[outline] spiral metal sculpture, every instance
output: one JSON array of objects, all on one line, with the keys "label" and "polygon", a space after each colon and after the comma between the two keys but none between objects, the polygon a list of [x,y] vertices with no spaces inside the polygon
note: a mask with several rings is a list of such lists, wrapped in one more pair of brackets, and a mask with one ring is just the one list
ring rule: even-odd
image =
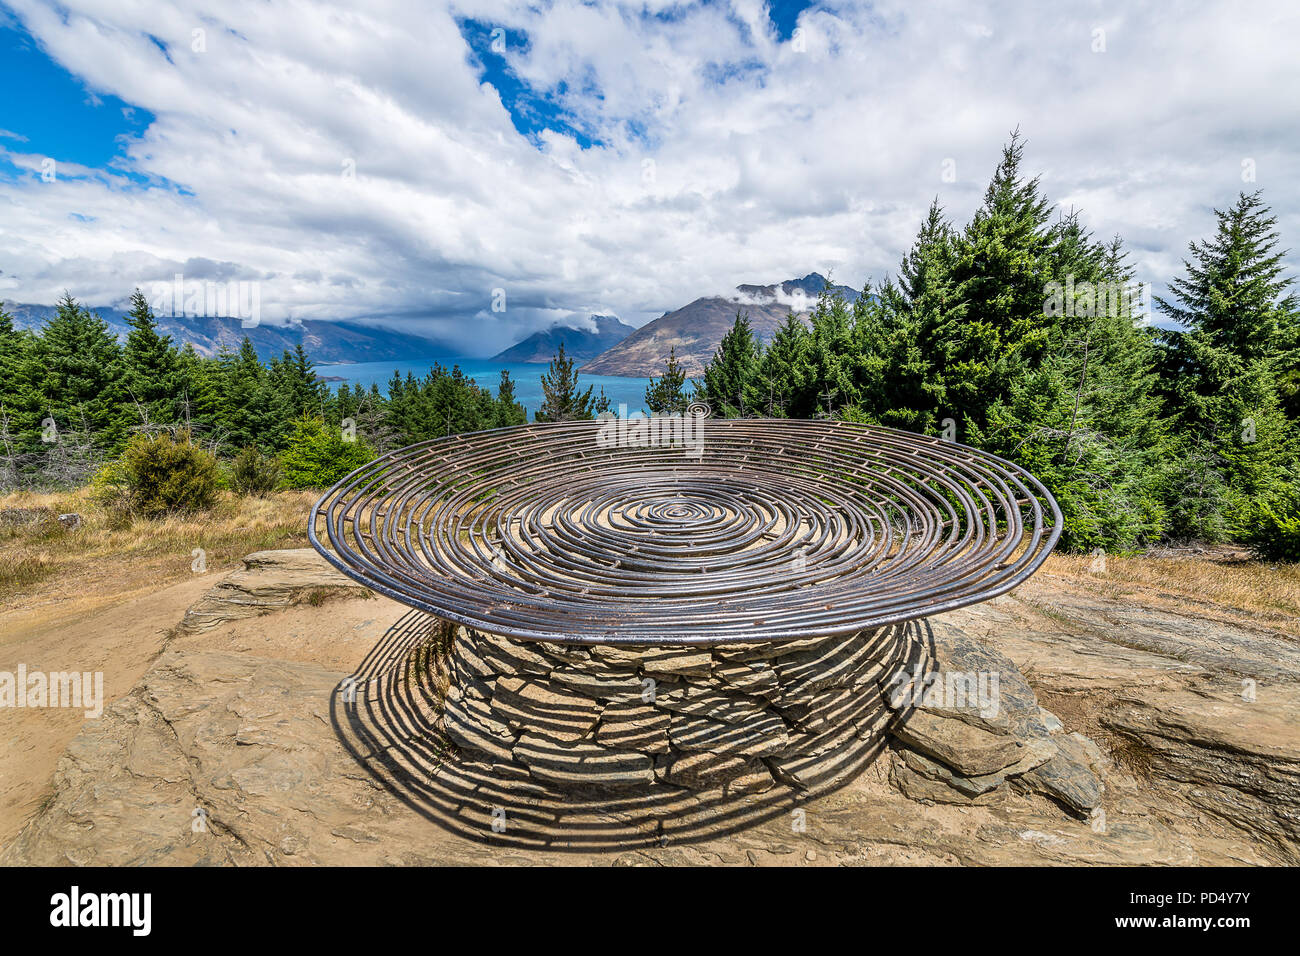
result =
[{"label": "spiral metal sculpture", "polygon": [[1020,585],[1042,564],[1060,536],[1061,514],[1049,492],[1031,475],[1008,461],[955,443],[905,432],[838,421],[720,420],[686,417],[669,426],[629,420],[543,424],[452,436],[394,451],[355,471],[327,492],[317,504],[309,538],[341,572],[398,601],[468,627],[520,639],[586,644],[720,644],[842,635],[914,619],[983,601]]}]

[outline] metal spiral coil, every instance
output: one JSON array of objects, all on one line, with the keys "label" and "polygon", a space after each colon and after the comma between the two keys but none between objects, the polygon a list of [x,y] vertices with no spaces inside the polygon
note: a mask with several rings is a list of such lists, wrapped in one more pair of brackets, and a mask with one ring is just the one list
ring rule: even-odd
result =
[{"label": "metal spiral coil", "polygon": [[706,644],[789,640],[837,635],[907,621],[986,600],[1020,585],[1042,564],[1060,536],[1062,516],[1051,494],[1029,473],[1002,458],[937,438],[849,422],[766,419],[709,420],[690,418],[540,424],[451,436],[394,451],[349,474],[318,501],[309,530],[310,542],[339,570],[381,594],[468,627],[521,639],[590,644]]}]

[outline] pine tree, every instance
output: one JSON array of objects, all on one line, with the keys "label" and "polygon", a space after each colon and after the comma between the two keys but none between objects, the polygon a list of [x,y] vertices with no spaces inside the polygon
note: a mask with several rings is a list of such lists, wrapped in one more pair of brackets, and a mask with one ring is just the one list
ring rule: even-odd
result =
[{"label": "pine tree", "polygon": [[526,412],[523,406],[516,401],[514,385],[508,370],[502,369],[500,375],[500,379],[494,406],[492,423],[490,427],[508,427],[525,424],[527,420]]},{"label": "pine tree", "polygon": [[557,353],[549,365],[548,372],[541,375],[541,383],[544,395],[542,405],[534,414],[535,422],[556,422],[593,419],[597,413],[608,410],[609,403],[603,394],[597,400],[592,397],[593,386],[588,386],[585,391],[579,391],[578,378],[571,359],[567,358],[562,341]]},{"label": "pine tree", "polygon": [[196,442],[219,443],[223,426],[220,420],[220,404],[218,390],[220,371],[217,360],[200,357],[191,343],[186,343],[177,355],[176,372],[175,422],[190,431]]},{"label": "pine tree", "polygon": [[1288,291],[1294,280],[1282,275],[1284,253],[1275,250],[1279,240],[1275,220],[1257,193],[1240,195],[1235,205],[1226,212],[1215,210],[1218,227],[1213,240],[1189,243],[1192,259],[1183,261],[1186,275],[1171,282],[1174,302],[1157,296],[1156,305],[1180,326],[1179,330],[1162,335],[1165,381],[1171,409],[1184,426],[1207,431],[1212,437],[1225,430],[1234,432],[1245,418],[1277,396],[1279,373],[1294,369],[1298,359],[1296,296]]},{"label": "pine tree", "polygon": [[962,425],[957,434],[964,442],[987,432],[990,408],[1009,399],[1016,385],[1033,375],[1047,357],[1054,321],[1044,314],[1044,288],[1052,277],[1055,234],[1048,224],[1052,208],[1040,192],[1038,179],[1022,177],[1024,143],[1017,130],[1006,144],[980,207],[962,231],[952,229],[936,199],[931,205],[912,246],[901,262],[897,282],[882,282],[874,303],[864,294],[855,311],[855,351],[860,359],[853,372],[860,408],[868,418],[897,427],[935,435],[946,418]]},{"label": "pine tree", "polygon": [[154,315],[143,293],[137,288],[131,297],[131,308],[126,318],[130,328],[123,347],[124,378],[123,385],[130,405],[127,417],[129,427],[164,426],[177,421],[179,356],[170,337],[159,333]]},{"label": "pine tree", "polygon": [[[1228,211],[1214,210],[1218,229],[1211,240],[1189,243],[1190,258],[1183,261],[1185,274],[1171,282],[1172,299],[1156,297],[1156,305],[1180,327],[1160,334],[1162,380],[1166,408],[1184,445],[1185,480],[1174,480],[1170,494],[1175,502],[1176,534],[1213,540],[1229,536],[1249,536],[1261,510],[1288,496],[1296,481],[1297,453],[1294,423],[1287,418],[1290,378],[1300,358],[1297,339],[1300,323],[1291,277],[1285,275],[1275,218],[1257,193],[1241,195]],[[1204,488],[1221,488],[1221,496],[1205,501]],[[1191,491],[1184,485],[1196,481]]]},{"label": "pine tree", "polygon": [[1054,492],[1064,516],[1062,546],[1074,550],[1128,551],[1160,538],[1166,515],[1161,499],[1161,474],[1170,449],[1155,390],[1155,357],[1150,335],[1136,323],[1130,300],[1119,294],[1134,278],[1118,239],[1107,246],[1093,241],[1072,212],[1057,225],[1049,257],[1058,275],[1071,277],[1077,300],[1059,310],[1043,305],[1051,321],[1045,359],[1011,384],[1008,395],[989,406],[986,427],[973,426],[969,441],[1024,465]]},{"label": "pine tree", "polygon": [[13,316],[4,309],[4,302],[0,300],[0,362],[9,356],[11,349],[16,347],[18,332],[14,325]]},{"label": "pine tree", "polygon": [[956,237],[937,200],[933,201],[910,249],[900,264],[897,284],[891,279],[881,283],[874,298],[865,294],[859,298],[856,327],[859,353],[864,357],[859,371],[862,409],[872,418],[887,426],[934,435],[939,428],[940,408],[949,409],[947,371],[949,348],[939,328],[959,321],[964,312],[955,290]]},{"label": "pine tree", "polygon": [[409,444],[419,440],[413,429],[413,395],[418,390],[413,373],[408,372],[405,378],[398,369],[394,371],[387,385],[386,412],[386,423],[392,428],[400,444]]},{"label": "pine tree", "polygon": [[855,314],[851,312],[841,295],[823,291],[810,315],[810,334],[805,341],[796,375],[802,386],[801,410],[807,415],[808,403],[812,405],[812,417],[833,418],[843,409],[857,406],[860,400],[857,371],[861,356],[855,341]]},{"label": "pine tree", "polygon": [[122,410],[124,398],[122,350],[103,320],[78,304],[66,291],[53,317],[47,321],[25,357],[23,377],[32,390],[36,415],[26,422],[29,442],[34,435],[39,440],[42,419],[51,418],[59,431],[84,433],[86,440],[98,448],[106,450],[120,446],[125,439]]},{"label": "pine tree", "polygon": [[770,344],[763,350],[760,362],[756,389],[760,410],[765,417],[810,417],[815,408],[815,390],[809,387],[802,372],[808,367],[805,358],[811,336],[805,321],[799,314],[791,312],[775,334]]},{"label": "pine tree", "polygon": [[224,432],[223,439],[233,449],[255,446],[266,452],[276,451],[283,447],[293,422],[284,418],[283,409],[277,409],[269,382],[272,373],[261,362],[249,338],[245,335],[237,352],[232,353],[224,348],[217,358],[218,419]]},{"label": "pine tree", "polygon": [[[321,417],[328,395],[328,386],[317,377],[314,365],[299,342],[292,353],[285,349],[279,358],[273,358],[263,384],[268,394],[271,413],[265,440],[275,447],[281,447],[288,437],[291,424],[302,415]],[[339,413],[339,419],[347,416]]]},{"label": "pine tree", "polygon": [[31,455],[20,443],[21,424],[28,409],[29,390],[22,376],[25,356],[31,337],[15,329],[13,319],[0,302],[0,494],[21,486],[24,469]]},{"label": "pine tree", "polygon": [[21,397],[25,390],[21,377],[24,356],[30,343],[30,337],[26,336],[15,328],[12,315],[5,311],[3,302],[0,302],[0,405],[7,409],[9,415],[13,415],[21,409]]},{"label": "pine tree", "polygon": [[297,343],[292,354],[286,354],[284,358],[284,372],[283,393],[294,416],[319,412],[319,407],[328,389],[318,377],[313,363],[308,356],[302,344]]},{"label": "pine tree", "polygon": [[1038,178],[1024,180],[1020,171],[1025,144],[1016,130],[1006,147],[981,205],[954,244],[952,268],[953,306],[944,310],[936,324],[930,364],[944,376],[944,396],[937,414],[980,427],[986,422],[988,407],[1009,395],[1011,384],[1037,367],[1047,352],[1050,322],[1043,311],[1044,289],[1051,276],[1050,250],[1053,238],[1047,225],[1052,209],[1040,193]]},{"label": "pine tree", "polygon": [[728,418],[757,414],[762,406],[760,373],[761,365],[761,346],[754,337],[747,317],[738,312],[733,326],[725,335],[704,371],[702,387],[696,390],[702,393],[714,416]]},{"label": "pine tree", "polygon": [[666,362],[664,374],[657,379],[651,378],[645,393],[646,404],[651,413],[659,415],[685,414],[691,400],[685,391],[686,374],[675,356],[675,347],[670,347],[670,354]]}]

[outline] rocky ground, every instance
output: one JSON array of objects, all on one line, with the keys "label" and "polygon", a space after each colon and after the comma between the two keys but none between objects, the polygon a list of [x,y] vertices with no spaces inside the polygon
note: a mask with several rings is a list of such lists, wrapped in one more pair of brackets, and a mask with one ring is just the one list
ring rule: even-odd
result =
[{"label": "rocky ground", "polygon": [[128,689],[118,686],[102,719],[85,721],[59,757],[46,797],[20,803],[26,823],[0,832],[5,864],[427,864],[431,863],[752,864],[1279,864],[1300,862],[1300,644],[1271,630],[1103,597],[1040,576],[1010,596],[931,620],[926,646],[943,669],[997,671],[1003,705],[995,716],[941,705],[905,708],[883,746],[868,750],[842,786],[808,790],[782,783],[756,793],[677,789],[557,790],[447,740],[441,702],[448,690],[439,633],[426,618],[350,585],[309,550],[250,555],[245,567],[193,600]]}]

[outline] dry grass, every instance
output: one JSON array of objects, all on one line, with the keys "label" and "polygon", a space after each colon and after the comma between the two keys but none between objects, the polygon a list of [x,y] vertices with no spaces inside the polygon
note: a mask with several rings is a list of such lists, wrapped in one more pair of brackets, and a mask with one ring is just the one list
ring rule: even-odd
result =
[{"label": "dry grass", "polygon": [[1114,698],[1111,692],[1055,692],[1039,685],[1037,681],[1029,676],[1031,668],[1021,668],[1027,679],[1033,685],[1040,704],[1061,720],[1067,732],[1079,732],[1097,742],[1120,769],[1139,779],[1150,780],[1156,753],[1146,743],[1136,738],[1115,733],[1101,723],[1099,719]]},{"label": "dry grass", "polygon": [[1109,733],[1098,735],[1099,741],[1106,749],[1117,766],[1138,779],[1147,780],[1151,778],[1157,754],[1150,746],[1138,739],[1123,735]]},{"label": "dry grass", "polygon": [[[159,588],[192,575],[196,549],[202,549],[209,572],[232,564],[247,553],[264,549],[306,546],[306,519],[318,494],[310,491],[281,491],[265,498],[241,498],[225,491],[211,512],[123,522],[93,502],[87,489],[60,493],[22,492],[0,496],[0,509],[49,509],[48,518],[29,524],[0,524],[0,604],[6,607],[56,600],[69,593],[104,587],[123,593],[145,585]],[[54,517],[67,511],[82,514],[82,525],[74,530],[65,530]]]},{"label": "dry grass", "polygon": [[1040,573],[1045,586],[1069,585],[1118,600],[1125,600],[1145,606],[1230,620],[1241,620],[1300,637],[1300,565],[1271,563],[1249,560],[1240,554],[1224,551],[1200,555],[1176,556],[1147,555],[1106,558],[1104,574],[1092,572],[1093,557],[1052,554]]},{"label": "dry grass", "polygon": [[352,588],[328,587],[311,589],[297,599],[295,603],[304,604],[311,607],[319,607],[333,600],[373,599],[377,596],[372,591],[363,591],[359,593]]}]

